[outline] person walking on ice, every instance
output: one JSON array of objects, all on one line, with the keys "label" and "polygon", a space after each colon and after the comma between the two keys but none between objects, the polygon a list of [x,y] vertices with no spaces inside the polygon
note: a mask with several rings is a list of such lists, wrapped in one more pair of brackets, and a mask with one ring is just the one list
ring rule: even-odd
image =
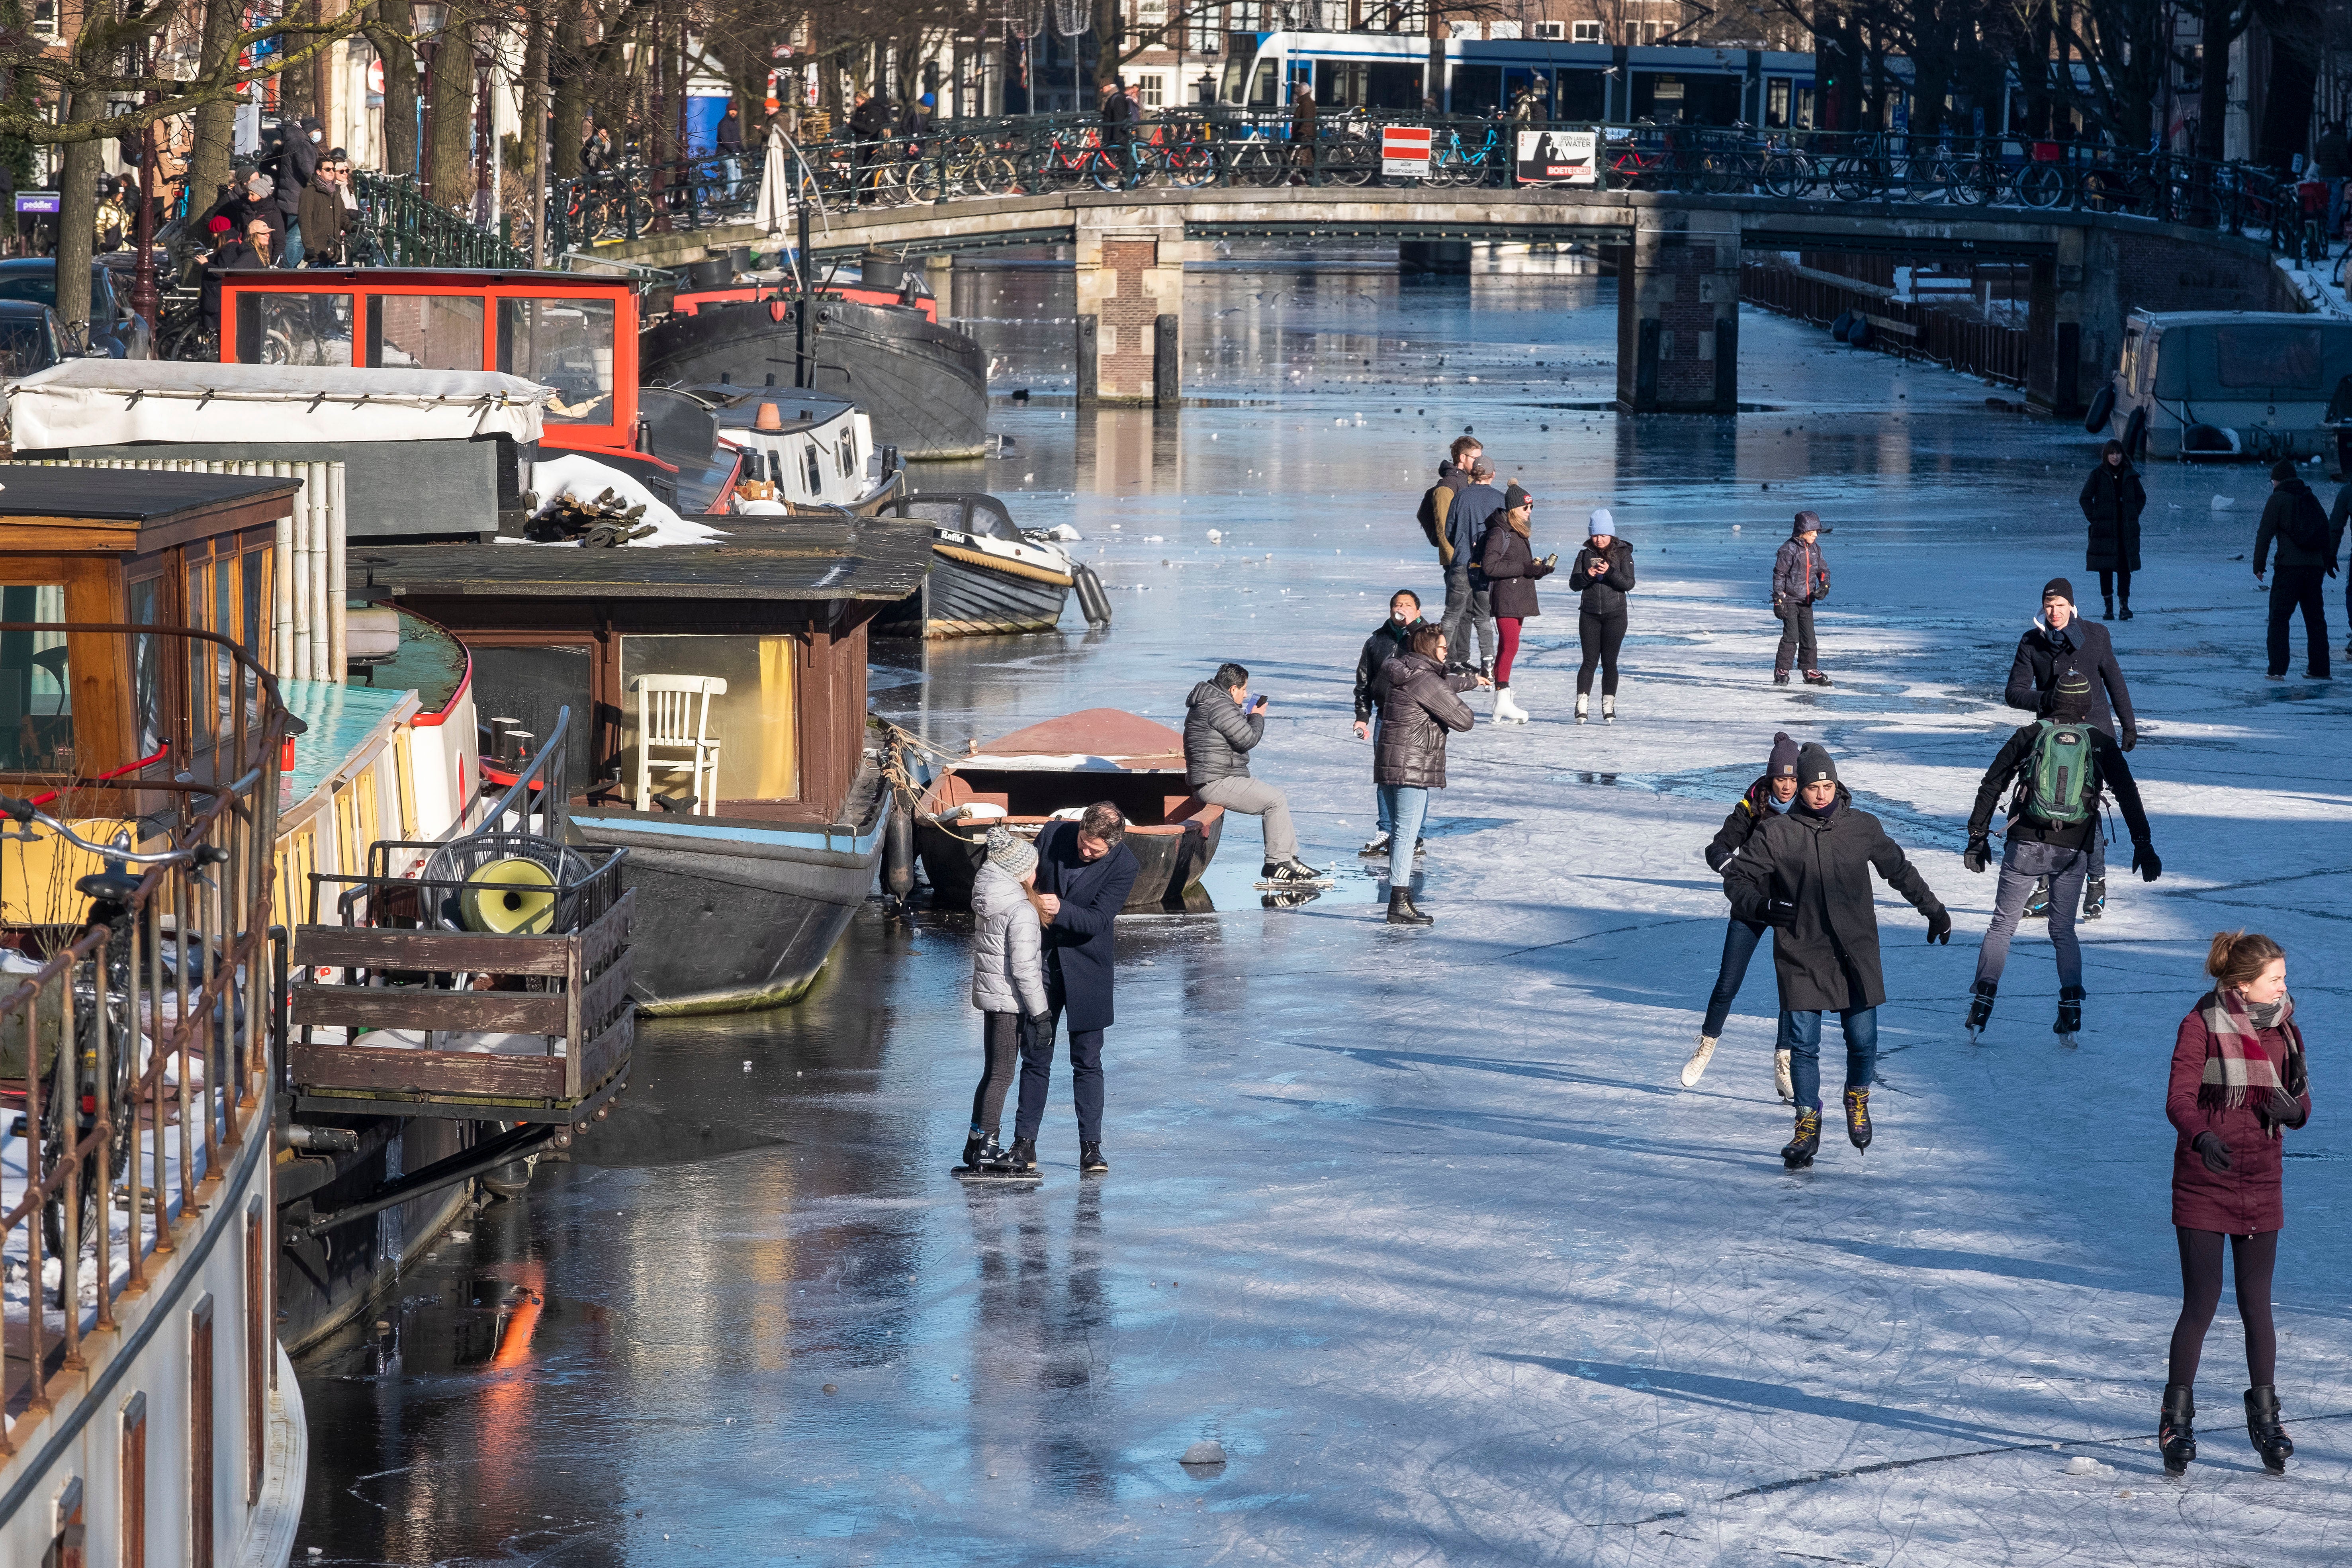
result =
[{"label": "person walking on ice", "polygon": [[2282,1474],[2294,1448],[2284,1426],[2275,1384],[2277,1337],[2272,1309],[2272,1284],[2284,1217],[2283,1132],[2303,1129],[2312,1110],[2303,1036],[2294,1022],[2283,948],[2267,936],[2240,931],[2215,934],[2205,966],[2214,984],[2178,1026],[2165,1108],[2176,1132],[2172,1211],[2181,1265],[2183,1304],[2171,1337],[2158,1437],[2166,1470],[2178,1477],[2196,1457],[2193,1386],[2204,1340],[2220,1301],[2225,1237],[2235,1265],[2235,1300],[2244,1329],[2249,1384],[2243,1398],[2249,1439],[2268,1470]]},{"label": "person walking on ice", "polygon": [[[2089,681],[2086,721],[2117,742],[2122,752],[2134,751],[2137,737],[2134,708],[2106,627],[2076,614],[2074,587],[2067,578],[2050,579],[2042,593],[2042,616],[2021,636],[2004,692],[2006,705],[2039,715],[2060,680],[2070,671],[2080,671]],[[2102,824],[2090,834],[2081,919],[2093,921],[2103,917],[2106,893],[2105,836]],[[2046,913],[2047,887],[2038,887],[2023,913],[2031,919]]]},{"label": "person walking on ice", "polygon": [[1832,576],[1817,541],[1825,532],[1817,513],[1808,509],[1794,515],[1791,536],[1780,548],[1775,562],[1771,587],[1773,611],[1784,627],[1776,655],[1773,679],[1776,685],[1789,685],[1791,668],[1801,668],[1806,684],[1830,687],[1831,679],[1818,668],[1819,656],[1814,630],[1813,605],[1828,596]]},{"label": "person walking on ice", "polygon": [[[1764,773],[1735,804],[1704,854],[1711,871],[1725,877],[1729,864],[1765,821],[1786,814],[1797,797],[1799,744],[1784,732],[1776,732]],[[1696,1048],[1680,1072],[1684,1088],[1695,1087],[1709,1063],[1756,949],[1769,927],[1762,921],[1740,920],[1736,914],[1727,922],[1721,960]],[[1788,1047],[1776,1038],[1775,1084],[1783,1101],[1793,1100]]]},{"label": "person walking on ice", "polygon": [[1517,704],[1510,689],[1511,674],[1519,647],[1522,620],[1541,615],[1536,584],[1556,569],[1557,556],[1533,557],[1530,535],[1534,499],[1514,481],[1505,492],[1504,508],[1494,514],[1479,550],[1479,570],[1486,584],[1492,610],[1498,631],[1499,649],[1493,668],[1495,694],[1493,715],[1497,723],[1526,723],[1530,716]]},{"label": "person walking on ice", "polygon": [[2013,783],[1995,910],[1979,952],[1966,1027],[1974,1039],[1989,1022],[2014,931],[2037,885],[2047,884],[2049,929],[2062,986],[2054,1031],[2071,1047],[2081,1028],[2084,986],[2074,917],[2076,894],[2090,868],[2089,844],[2101,834],[2101,795],[2112,792],[2123,812],[2134,847],[2132,868],[2152,883],[2162,870],[2136,784],[2119,745],[2088,722],[2092,689],[2087,674],[2069,668],[2048,697],[2042,720],[2016,731],[2005,742],[1980,781],[1970,818],[1964,865],[1978,875],[1991,865],[1989,833],[1995,801]]},{"label": "person walking on ice", "polygon": [[1586,722],[1596,665],[1601,669],[1601,705],[1603,722],[1614,722],[1619,655],[1628,625],[1627,594],[1636,585],[1630,542],[1614,533],[1613,517],[1608,509],[1594,509],[1588,517],[1589,543],[1579,551],[1572,563],[1570,587],[1581,593],[1579,625],[1581,650],[1575,711],[1577,723]]},{"label": "person walking on ice", "polygon": [[964,1180],[1014,1176],[1016,1173],[999,1142],[1003,1104],[1018,1074],[1024,1044],[1043,1030],[1050,1049],[1052,1021],[1043,960],[1043,921],[1032,889],[1040,857],[1033,845],[1000,825],[988,832],[985,857],[972,887],[973,949],[972,1004],[982,1015],[983,1066],[974,1096],[962,1163],[953,1173]]},{"label": "person walking on ice", "polygon": [[1772,925],[1783,1042],[1790,1049],[1796,1110],[1793,1138],[1780,1152],[1789,1170],[1810,1167],[1819,1148],[1821,1126],[1819,1048],[1823,1012],[1839,1013],[1847,1051],[1844,1110],[1849,1140],[1865,1152],[1874,1135],[1868,1104],[1876,1059],[1876,1009],[1886,999],[1880,963],[1872,868],[1927,919],[1927,942],[1949,943],[1951,916],[1874,816],[1854,808],[1826,749],[1809,742],[1799,751],[1799,798],[1788,813],[1763,823],[1730,863],[1727,880],[1735,918]]}]

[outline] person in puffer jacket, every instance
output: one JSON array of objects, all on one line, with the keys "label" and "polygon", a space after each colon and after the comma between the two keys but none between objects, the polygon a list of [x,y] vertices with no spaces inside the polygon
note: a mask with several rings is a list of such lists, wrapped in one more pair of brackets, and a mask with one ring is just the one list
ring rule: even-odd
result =
[{"label": "person in puffer jacket", "polygon": [[1817,541],[1825,532],[1817,513],[1808,509],[1796,514],[1790,537],[1780,546],[1775,560],[1771,589],[1773,613],[1784,625],[1775,659],[1774,684],[1789,685],[1791,668],[1801,668],[1807,685],[1829,686],[1832,682],[1819,669],[1812,606],[1828,596],[1832,576]]},{"label": "person in puffer jacket", "polygon": [[1448,732],[1471,730],[1475,716],[1457,693],[1486,683],[1486,678],[1471,672],[1450,672],[1446,668],[1448,647],[1444,628],[1424,626],[1414,632],[1406,649],[1389,659],[1375,679],[1375,694],[1383,718],[1375,751],[1375,781],[1394,826],[1391,841],[1389,923],[1427,927],[1434,918],[1418,910],[1411,894],[1412,867],[1431,791],[1446,785],[1444,743]]},{"label": "person in puffer jacket", "polygon": [[1199,683],[1189,692],[1183,736],[1188,785],[1197,798],[1234,813],[1261,816],[1265,844],[1262,877],[1275,882],[1312,883],[1317,874],[1298,858],[1298,845],[1284,792],[1251,776],[1246,754],[1262,741],[1268,699],[1247,692],[1248,669],[1230,662],[1221,665],[1212,679]]},{"label": "person in puffer jacket", "polygon": [[983,1014],[983,1069],[975,1091],[962,1166],[957,1173],[968,1176],[1008,1176],[1015,1173],[998,1141],[1003,1104],[1019,1068],[1022,1035],[1050,1026],[1050,1012],[1042,961],[1042,923],[1031,888],[1038,862],[1036,847],[1000,826],[989,831],[986,856],[972,884],[971,907],[974,919],[972,1005]]}]

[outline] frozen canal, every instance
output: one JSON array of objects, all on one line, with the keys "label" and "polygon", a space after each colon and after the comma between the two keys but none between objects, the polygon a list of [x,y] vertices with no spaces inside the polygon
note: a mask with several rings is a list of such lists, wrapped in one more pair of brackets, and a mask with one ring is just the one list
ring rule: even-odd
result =
[{"label": "frozen canal", "polygon": [[[957,300],[1034,401],[999,413],[1021,454],[922,482],[1012,494],[1024,523],[1074,522],[1114,595],[1112,631],[943,647],[922,672],[877,660],[876,706],[952,746],[1087,705],[1126,706],[1174,724],[1191,683],[1234,658],[1275,703],[1255,770],[1289,790],[1311,860],[1340,863],[1341,886],[1299,910],[1257,907],[1255,823],[1228,828],[1213,914],[1123,921],[1104,1178],[1081,1180],[1061,1072],[1035,1192],[967,1192],[951,1180],[979,1055],[961,923],[860,917],[817,995],[791,1013],[648,1029],[624,1110],[520,1203],[493,1205],[412,1273],[388,1340],[359,1336],[304,1369],[314,1447],[299,1562],[399,1563],[2202,1564],[2352,1561],[2352,1142],[2344,1131],[2352,693],[2262,678],[2262,609],[2246,563],[2266,480],[2255,471],[2154,471],[2136,621],[2112,628],[2142,720],[2138,773],[2167,873],[2150,888],[2115,868],[2110,915],[2085,930],[2090,1004],[2078,1050],[2051,1035],[2057,980],[2038,929],[2019,942],[1983,1044],[1959,1026],[1995,881],[1959,864],[1975,780],[2016,721],[1997,692],[2044,579],[2063,574],[2095,605],[2074,498],[2093,449],[2079,429],[1987,408],[1996,388],[1848,351],[1769,315],[1744,318],[1741,418],[1624,420],[1588,408],[1612,390],[1613,284],[1532,276],[1401,293],[1392,277],[1236,273],[1193,279],[1191,391],[1229,403],[1170,416],[1056,407],[1066,275],[966,277]],[[1351,852],[1370,832],[1370,750],[1349,733],[1352,661],[1391,587],[1439,587],[1411,510],[1444,443],[1468,425],[1537,496],[1537,547],[1572,550],[1591,504],[1612,505],[1640,565],[1618,723],[1573,727],[1574,599],[1556,578],[1514,684],[1534,723],[1455,737],[1430,833],[1424,933],[1385,927]],[[1948,949],[1888,896],[1877,1142],[1865,1159],[1831,1130],[1811,1172],[1781,1170],[1789,1119],[1770,1088],[1771,973],[1760,957],[1709,1074],[1679,1089],[1727,909],[1699,852],[1780,729],[1825,744],[1957,917]],[[2227,1296],[2199,1382],[2203,1458],[2168,1483],[2150,1442],[2178,1293],[2163,1078],[2210,933],[2245,924],[2282,940],[2312,1056],[2315,1117],[2289,1143],[2278,1386],[2298,1452],[2284,1482],[2262,1473],[2237,1419],[2245,1370]],[[1768,563],[1798,505],[1827,519],[1836,591],[1820,618],[1830,691],[1771,689]],[[1224,1445],[1223,1470],[1188,1474],[1177,1457],[1204,1436]]]}]

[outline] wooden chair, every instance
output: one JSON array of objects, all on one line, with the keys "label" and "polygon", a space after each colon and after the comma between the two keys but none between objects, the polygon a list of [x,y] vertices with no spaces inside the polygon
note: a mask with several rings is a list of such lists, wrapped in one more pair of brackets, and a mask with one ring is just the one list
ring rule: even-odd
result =
[{"label": "wooden chair", "polygon": [[[635,796],[635,809],[642,812],[651,809],[650,773],[655,771],[691,773],[693,815],[715,815],[719,741],[709,734],[709,709],[711,697],[727,693],[727,680],[715,677],[648,674],[631,682],[638,701],[638,759]],[[656,752],[684,754],[657,758]]]}]

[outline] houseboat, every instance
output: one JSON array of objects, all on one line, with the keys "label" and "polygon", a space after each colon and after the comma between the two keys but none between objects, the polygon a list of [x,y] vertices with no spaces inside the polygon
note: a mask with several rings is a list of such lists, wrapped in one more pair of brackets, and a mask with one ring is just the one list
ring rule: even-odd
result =
[{"label": "houseboat", "polygon": [[1109,600],[1096,574],[1047,532],[1021,530],[1002,500],[987,493],[913,494],[898,503],[898,514],[922,520],[932,527],[933,568],[919,592],[885,613],[876,625],[876,636],[934,638],[1047,632],[1056,628],[1074,588],[1088,625],[1107,626],[1111,618]]},{"label": "houseboat", "polygon": [[2309,314],[2219,311],[2135,312],[2126,320],[2119,364],[2110,383],[2095,395],[2084,422],[2089,433],[2122,439],[2130,454],[2188,459],[2252,459],[2265,462],[2335,453],[2339,431],[2352,416],[2352,321]]}]

